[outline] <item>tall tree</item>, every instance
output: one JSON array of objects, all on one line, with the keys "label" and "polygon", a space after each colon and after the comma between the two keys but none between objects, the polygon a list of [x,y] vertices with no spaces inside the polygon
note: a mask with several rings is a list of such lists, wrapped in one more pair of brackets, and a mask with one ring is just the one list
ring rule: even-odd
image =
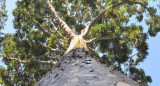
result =
[{"label": "tall tree", "polygon": [[[6,69],[2,67],[0,69],[0,79],[2,84],[11,86],[12,85],[34,85],[36,81],[38,81],[60,58],[71,50],[77,48],[83,48],[91,52],[96,55],[102,54],[101,59],[105,61],[110,65],[114,65],[116,69],[118,69],[140,83],[144,83],[152,82],[151,76],[146,76],[144,71],[135,67],[145,59],[148,54],[148,45],[146,41],[149,36],[155,36],[160,30],[160,15],[157,14],[157,8],[151,7],[148,6],[148,0],[135,1],[137,0],[37,0],[22,0],[17,2],[17,8],[13,10],[14,20],[14,28],[16,29],[16,33],[12,35],[10,34],[6,34],[2,43],[3,49],[1,55],[4,57],[3,60],[7,67]],[[148,32],[144,32],[144,26],[136,24],[143,21],[149,26]],[[137,23],[133,23],[133,21],[129,18],[136,16]],[[146,19],[142,19],[145,14],[148,18]],[[136,49],[136,53],[132,51]]]}]

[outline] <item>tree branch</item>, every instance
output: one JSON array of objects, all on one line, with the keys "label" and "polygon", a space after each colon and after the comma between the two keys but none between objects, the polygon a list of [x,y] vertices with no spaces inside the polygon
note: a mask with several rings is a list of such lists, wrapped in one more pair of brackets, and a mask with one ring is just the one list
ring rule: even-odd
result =
[{"label": "tree branch", "polygon": [[101,5],[99,6],[103,7],[103,0],[100,1]]},{"label": "tree branch", "polygon": [[41,29],[48,37],[52,34],[50,33],[44,29],[42,25],[35,20],[34,21],[37,25],[39,29]]},{"label": "tree branch", "polygon": [[85,42],[88,44],[101,40],[105,40],[112,39],[116,39],[118,37],[112,37],[106,36],[108,37],[101,37],[92,39],[88,41]]},{"label": "tree branch", "polygon": [[81,6],[81,2],[82,1],[78,0],[78,9],[77,7],[76,12],[74,16],[75,18],[78,14],[79,16],[79,11]]},{"label": "tree branch", "polygon": [[[32,60],[19,60],[21,59],[11,57],[11,59],[9,56],[5,55],[4,58],[11,60],[13,60],[17,61],[21,63],[28,63]],[[58,62],[51,61],[47,61],[35,60],[37,62],[41,64],[45,64],[50,65],[56,64]]]},{"label": "tree branch", "polygon": [[107,7],[102,11],[100,13],[96,18],[92,20],[90,24],[87,26],[86,27],[86,28],[81,31],[84,38],[85,37],[86,37],[89,32],[89,31],[94,24],[95,24],[100,20],[107,10],[112,8],[113,9],[117,8],[122,5],[127,3],[134,4],[139,4],[145,7],[145,9],[146,7],[149,12],[149,9],[142,3],[138,1],[133,1],[125,0],[123,1],[122,1],[118,3],[113,4]]},{"label": "tree branch", "polygon": [[56,21],[59,25],[65,32],[69,37],[71,40],[74,36],[75,35],[65,22],[60,18],[58,14],[54,9],[49,0],[45,0],[46,4],[51,12]]},{"label": "tree branch", "polygon": [[[59,32],[57,28],[54,24],[54,23],[49,20],[49,21],[52,25],[56,32],[64,39],[67,38],[65,37]],[[60,44],[59,46],[61,46],[61,48],[63,48],[62,45],[63,46],[65,45],[61,42],[62,40],[58,38],[57,39]]]},{"label": "tree branch", "polygon": [[94,51],[96,50],[94,50],[90,47],[88,47],[88,48],[90,52],[98,57],[100,56]]},{"label": "tree branch", "polygon": [[138,53],[135,54],[130,57],[131,58],[132,58],[138,54]]},{"label": "tree branch", "polygon": [[88,13],[90,9],[90,7],[88,7],[88,8],[84,15],[82,20],[82,24],[86,23],[85,22],[87,12]]},{"label": "tree branch", "polygon": [[71,13],[69,7],[68,0],[67,1],[66,5],[68,6],[66,6],[67,10],[67,15],[70,16],[71,16]]},{"label": "tree branch", "polygon": [[47,16],[41,16],[44,18],[51,18],[53,16],[51,15]]},{"label": "tree branch", "polygon": [[52,23],[49,19],[49,21],[52,25],[55,30],[60,36],[64,38],[64,37],[57,29],[57,28],[53,23],[53,21]]},{"label": "tree branch", "polygon": [[66,50],[62,50],[54,49],[50,47],[43,44],[38,40],[38,43],[44,47],[49,49],[51,51],[59,53],[64,53],[65,51]]}]

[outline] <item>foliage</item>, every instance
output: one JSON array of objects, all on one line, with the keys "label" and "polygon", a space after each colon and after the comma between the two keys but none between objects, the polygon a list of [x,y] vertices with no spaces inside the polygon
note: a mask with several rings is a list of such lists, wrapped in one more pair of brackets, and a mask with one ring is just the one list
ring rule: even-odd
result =
[{"label": "foliage", "polygon": [[0,52],[1,50],[1,45],[3,37],[2,39],[3,32],[2,34],[1,30],[4,28],[5,22],[7,19],[7,14],[6,16],[7,12],[5,9],[5,2],[7,1],[3,0],[0,0]]},{"label": "foliage", "polygon": [[[13,85],[34,85],[47,71],[51,69],[51,65],[41,64],[35,61],[36,60],[53,61],[51,60],[58,61],[63,54],[53,52],[48,49],[40,44],[39,41],[43,44],[53,48],[60,49],[67,49],[70,40],[65,33],[60,27],[53,17],[51,17],[51,13],[47,7],[44,0],[21,0],[16,2],[17,8],[13,10],[14,20],[14,27],[16,30],[16,34],[5,34],[3,42],[3,49],[1,55],[4,57],[3,60],[7,67],[6,69],[1,67],[0,74],[0,83],[10,86]],[[88,39],[96,38],[97,37],[116,36],[118,39],[103,40],[97,41],[89,45],[99,53],[104,55],[101,58],[105,60],[109,65],[113,65],[121,70],[125,74],[130,75],[133,79],[142,83],[147,83],[152,81],[150,76],[146,76],[144,70],[136,68],[137,65],[145,60],[148,54],[148,45],[146,41],[149,36],[155,36],[160,30],[159,22],[160,18],[156,10],[159,8],[149,7],[148,4],[148,0],[140,0],[150,10],[148,10],[143,6],[131,3],[122,5],[116,9],[110,9],[106,11],[104,16],[94,25],[89,33]],[[82,29],[88,24],[106,7],[124,0],[51,0],[52,4],[59,15],[75,32],[75,33],[79,34]],[[29,60],[28,63],[23,63],[5,58],[6,57],[12,57],[17,58],[21,60]],[[144,21],[149,27],[148,32],[144,32],[144,26],[136,24],[138,23]],[[137,23],[129,19],[135,16],[135,18]],[[144,18],[147,14],[148,18],[144,20]],[[124,71],[123,67],[127,68]],[[134,1],[136,0],[129,0]]]},{"label": "foliage", "polygon": [[7,19],[7,14],[6,16],[7,11],[5,9],[5,3],[6,1],[5,0],[1,0],[0,3],[0,29],[3,29],[5,24],[5,22]]}]

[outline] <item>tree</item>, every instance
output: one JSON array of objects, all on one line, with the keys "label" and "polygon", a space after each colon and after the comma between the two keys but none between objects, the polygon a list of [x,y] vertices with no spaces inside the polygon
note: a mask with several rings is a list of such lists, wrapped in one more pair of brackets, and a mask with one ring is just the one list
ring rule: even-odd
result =
[{"label": "tree", "polygon": [[[91,52],[96,55],[102,54],[101,59],[105,61],[110,65],[114,65],[116,69],[118,69],[140,83],[144,83],[152,82],[151,76],[146,76],[144,71],[135,67],[145,59],[148,54],[148,45],[146,41],[149,36],[156,36],[160,29],[159,22],[160,17],[157,13],[157,8],[147,6],[149,5],[147,0],[135,1],[137,0],[93,0],[50,0],[38,0],[40,1],[32,0],[22,0],[17,2],[17,8],[13,12],[14,18],[14,27],[16,30],[16,34],[5,34],[3,42],[2,41],[3,49],[1,55],[7,67],[6,69],[1,67],[0,73],[0,77],[2,84],[7,85],[34,85],[36,80],[37,82],[56,62],[60,60],[62,56],[69,52],[71,50],[77,48],[83,48]],[[149,19],[145,19],[145,23],[149,26],[148,32],[144,32],[143,26],[133,23],[129,24],[131,17],[136,16],[137,22],[141,22],[144,21],[143,16],[147,15]],[[137,49],[136,53],[132,50]]]}]

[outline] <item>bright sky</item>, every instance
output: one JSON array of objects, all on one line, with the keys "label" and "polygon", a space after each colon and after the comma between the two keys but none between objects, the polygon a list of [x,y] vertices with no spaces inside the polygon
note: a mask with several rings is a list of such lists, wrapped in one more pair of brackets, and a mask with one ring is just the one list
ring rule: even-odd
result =
[{"label": "bright sky", "polygon": [[[139,67],[143,69],[144,69],[144,70],[146,74],[151,76],[153,81],[152,82],[152,83],[148,85],[150,86],[160,86],[160,68],[158,68],[160,65],[160,49],[159,51],[160,47],[160,34],[159,32],[157,36],[152,38],[150,36],[148,41],[147,41],[149,45],[149,51],[148,49],[149,55],[148,54],[147,59],[142,63],[141,63]],[[7,1],[6,5],[8,12],[8,21],[6,23],[5,30],[2,31],[5,33],[13,33],[16,31],[13,28],[13,21],[12,19],[14,18],[12,14],[12,10],[16,7],[15,2],[17,0],[5,0]],[[158,3],[156,2],[154,3],[149,3],[151,7],[152,6],[156,6],[154,5]],[[1,60],[0,58],[0,66],[4,66]]]}]

